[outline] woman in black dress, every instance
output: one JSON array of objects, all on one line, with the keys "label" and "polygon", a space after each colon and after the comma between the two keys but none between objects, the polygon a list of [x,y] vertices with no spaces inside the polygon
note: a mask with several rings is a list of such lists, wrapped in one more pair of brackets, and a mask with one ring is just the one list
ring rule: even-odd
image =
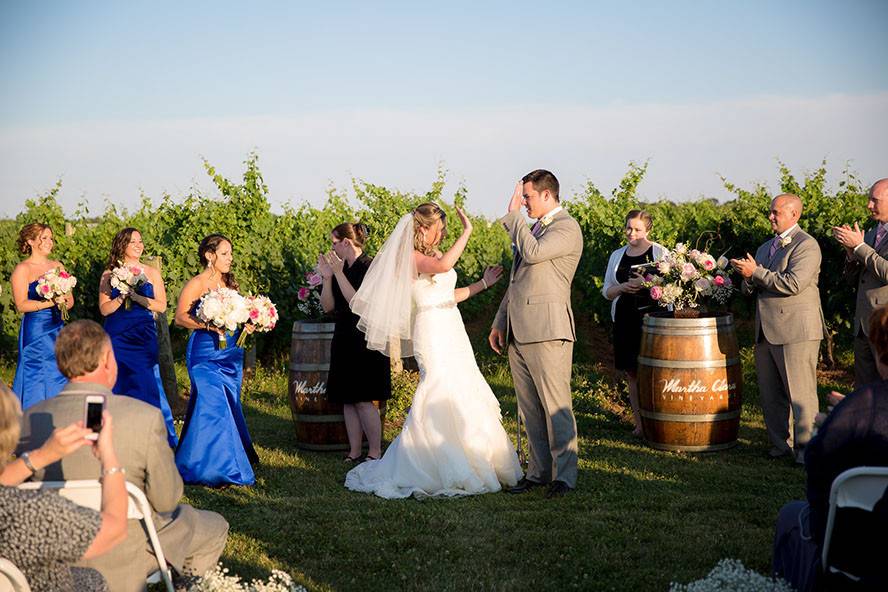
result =
[{"label": "woman in black dress", "polygon": [[367,349],[364,333],[357,328],[358,316],[351,312],[349,304],[371,264],[371,259],[362,252],[367,235],[367,227],[360,223],[342,223],[331,231],[332,251],[319,257],[318,269],[323,278],[321,302],[325,312],[332,313],[335,319],[327,393],[329,401],[343,403],[344,415],[350,448],[345,458],[345,462],[354,463],[361,459],[362,435],[367,435],[368,453],[366,459],[375,460],[381,458],[381,441],[382,429],[379,413],[372,401],[387,400],[391,395],[390,360],[381,353]]},{"label": "woman in black dress", "polygon": [[629,385],[629,397],[632,408],[635,427],[633,434],[640,437],[642,430],[639,409],[637,372],[637,360],[640,348],[642,320],[645,313],[655,311],[657,307],[646,289],[641,286],[645,278],[633,266],[658,260],[665,252],[665,248],[647,239],[652,226],[651,215],[644,210],[631,210],[625,218],[625,233],[628,244],[612,252],[606,272],[602,292],[607,299],[612,301],[612,313],[615,369],[625,371]]}]

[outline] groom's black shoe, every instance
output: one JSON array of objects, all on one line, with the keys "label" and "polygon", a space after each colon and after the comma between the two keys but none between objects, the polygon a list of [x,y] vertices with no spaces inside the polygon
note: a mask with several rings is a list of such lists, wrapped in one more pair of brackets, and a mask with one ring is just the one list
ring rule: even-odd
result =
[{"label": "groom's black shoe", "polygon": [[536,487],[542,487],[544,484],[524,478],[521,478],[515,486],[506,490],[507,493],[514,494],[520,494],[525,493]]},{"label": "groom's black shoe", "polygon": [[572,489],[565,482],[556,480],[550,483],[547,490],[546,494],[546,498],[549,499],[560,497],[562,497]]}]

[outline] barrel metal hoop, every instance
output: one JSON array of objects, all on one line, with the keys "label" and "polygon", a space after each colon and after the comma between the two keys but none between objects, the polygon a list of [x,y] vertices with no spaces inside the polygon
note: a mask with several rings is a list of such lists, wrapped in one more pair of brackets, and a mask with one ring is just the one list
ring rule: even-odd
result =
[{"label": "barrel metal hoop", "polygon": [[336,324],[332,323],[304,323],[299,321],[295,321],[293,327],[293,334],[302,333],[332,333]]},{"label": "barrel metal hoop", "polygon": [[340,414],[317,415],[297,414],[293,417],[297,422],[316,423],[331,423],[344,422],[344,415]]},{"label": "barrel metal hoop", "polygon": [[654,420],[689,423],[694,422],[709,422],[730,420],[739,418],[742,412],[738,409],[730,411],[712,414],[676,414],[666,413],[644,410],[639,410],[639,414],[645,418]]},{"label": "barrel metal hoop", "polygon": [[702,445],[676,445],[660,443],[647,440],[645,441],[652,447],[659,450],[685,452],[707,452],[723,450],[731,448],[737,445],[737,440],[725,443]]},{"label": "barrel metal hoop", "polygon": [[726,334],[720,331],[717,327],[683,328],[668,327],[666,328],[655,326],[643,327],[643,333],[657,335],[680,336],[692,336],[713,335]]},{"label": "barrel metal hoop", "polygon": [[638,358],[638,364],[652,367],[681,369],[704,368],[718,368],[739,365],[739,358],[730,358],[719,360],[663,360],[640,356]]},{"label": "barrel metal hoop", "polygon": [[290,369],[296,371],[310,372],[321,371],[329,371],[330,365],[329,363],[290,363]]},{"label": "barrel metal hoop", "polygon": [[651,315],[646,315],[643,320],[643,325],[648,326],[675,327],[689,328],[694,327],[700,328],[707,327],[724,327],[733,325],[733,316],[729,314],[724,316],[712,317],[684,318],[660,317]]}]

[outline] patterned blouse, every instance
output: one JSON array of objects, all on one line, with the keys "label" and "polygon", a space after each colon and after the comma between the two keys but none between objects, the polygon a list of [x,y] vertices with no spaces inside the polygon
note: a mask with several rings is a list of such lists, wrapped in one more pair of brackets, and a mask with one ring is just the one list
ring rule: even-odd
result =
[{"label": "patterned blouse", "polygon": [[0,486],[0,556],[9,560],[22,571],[34,592],[69,591],[108,591],[102,575],[92,569],[72,567],[81,558],[98,533],[101,523],[101,517],[97,512],[77,505],[53,492],[34,490],[22,490],[12,487]]}]

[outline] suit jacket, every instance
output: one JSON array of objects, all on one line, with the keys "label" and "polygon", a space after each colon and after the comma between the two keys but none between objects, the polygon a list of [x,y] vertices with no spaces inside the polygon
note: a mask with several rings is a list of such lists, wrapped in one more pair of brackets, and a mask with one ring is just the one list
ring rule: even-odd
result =
[{"label": "suit jacket", "polygon": [[769,343],[777,345],[823,339],[823,325],[818,280],[821,261],[821,251],[815,239],[798,227],[789,235],[790,241],[786,246],[778,248],[772,259],[768,257],[772,240],[767,241],[757,249],[755,260],[758,265],[751,278],[743,281],[744,292],[757,292],[756,309],[756,342],[762,335]]},{"label": "suit jacket", "polygon": [[492,325],[507,334],[511,333],[518,343],[532,343],[554,340],[575,341],[576,337],[571,302],[571,283],[582,253],[583,241],[579,225],[565,210],[561,210],[541,229],[538,237],[534,237],[520,211],[511,212],[499,220],[510,235],[515,251],[515,257],[510,276],[510,282]]},{"label": "suit jacket", "polygon": [[846,266],[845,272],[847,277],[856,281],[857,289],[855,315],[853,326],[855,334],[861,329],[868,337],[870,317],[876,309],[888,305],[888,238],[884,239],[878,250],[871,247],[874,243],[877,227],[865,232],[864,243],[853,252],[851,260]]},{"label": "suit jacket", "polygon": [[[57,396],[30,407],[23,416],[21,438],[16,452],[32,450],[42,445],[55,429],[83,419],[84,403],[87,395],[97,394],[106,396],[106,409],[112,414],[114,430],[113,439],[118,458],[126,470],[126,478],[144,492],[155,513],[153,517],[165,555],[171,564],[180,569],[189,545],[197,518],[193,507],[177,504],[184,491],[183,482],[174,460],[174,454],[168,443],[166,428],[162,414],[157,408],[133,398],[114,394],[104,386],[93,383],[68,383]],[[88,447],[84,447],[38,472],[31,480],[39,481],[98,479],[101,475],[101,465]],[[127,540],[99,560],[127,560],[128,554],[145,551],[147,539],[138,521],[130,519]],[[145,574],[135,574],[143,580]]]}]

